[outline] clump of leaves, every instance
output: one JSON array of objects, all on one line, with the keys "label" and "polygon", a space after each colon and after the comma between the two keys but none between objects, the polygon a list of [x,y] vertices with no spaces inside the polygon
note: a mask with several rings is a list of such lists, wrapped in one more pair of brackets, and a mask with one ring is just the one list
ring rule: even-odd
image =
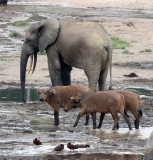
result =
[{"label": "clump of leaves", "polygon": [[125,48],[130,46],[129,42],[122,40],[120,40],[120,39],[116,37],[112,37],[111,39],[113,44],[113,48],[116,49],[125,49]]},{"label": "clump of leaves", "polygon": [[32,16],[27,20],[31,22],[32,21],[40,21],[48,18],[41,16],[40,16],[36,13],[32,13]]},{"label": "clump of leaves", "polygon": [[46,50],[43,51],[38,53],[40,54],[38,55],[46,55],[46,53],[47,55]]},{"label": "clump of leaves", "polygon": [[25,21],[16,21],[11,24],[14,26],[19,27],[24,26],[28,26],[28,23]]},{"label": "clump of leaves", "polygon": [[16,31],[12,31],[10,34],[10,37],[21,37],[21,34],[20,33]]},{"label": "clump of leaves", "polygon": [[121,53],[123,54],[127,54],[132,55],[135,54],[127,50],[125,50]]},{"label": "clump of leaves", "polygon": [[7,59],[2,57],[0,57],[0,61],[7,61]]},{"label": "clump of leaves", "polygon": [[145,50],[141,50],[140,53],[142,53],[149,52],[149,53],[153,51],[150,49],[143,49]]}]

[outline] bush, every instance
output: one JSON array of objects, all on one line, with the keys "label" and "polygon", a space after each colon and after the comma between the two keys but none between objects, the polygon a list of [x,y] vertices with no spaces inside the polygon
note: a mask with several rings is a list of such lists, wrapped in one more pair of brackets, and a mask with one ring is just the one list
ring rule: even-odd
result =
[{"label": "bush", "polygon": [[36,13],[32,13],[32,16],[27,20],[31,22],[32,21],[40,21],[48,18],[41,16],[40,16]]},{"label": "bush", "polygon": [[10,37],[21,37],[21,34],[20,33],[16,31],[12,31],[10,34]]},{"label": "bush", "polygon": [[150,49],[144,49],[146,50],[141,50],[140,53],[151,52],[153,51]]},{"label": "bush", "polygon": [[113,48],[116,49],[125,49],[125,47],[129,47],[130,46],[129,42],[122,40],[118,39],[120,38],[112,37],[111,39],[113,44]]},{"label": "bush", "polygon": [[43,51],[38,53],[40,54],[38,55],[46,55],[46,53],[47,55],[46,50]]},{"label": "bush", "polygon": [[133,55],[134,53],[127,51],[129,50],[125,50],[121,53],[124,54],[128,54]]},{"label": "bush", "polygon": [[15,23],[14,21],[12,25],[15,26],[19,27],[22,26],[28,26],[28,23],[24,21],[16,21]]},{"label": "bush", "polygon": [[0,57],[0,61],[7,61],[7,59],[2,57]]}]

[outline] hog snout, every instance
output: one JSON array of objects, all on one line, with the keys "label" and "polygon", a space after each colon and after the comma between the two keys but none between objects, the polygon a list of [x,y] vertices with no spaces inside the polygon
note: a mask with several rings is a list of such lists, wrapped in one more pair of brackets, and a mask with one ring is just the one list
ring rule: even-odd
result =
[{"label": "hog snout", "polygon": [[43,99],[41,96],[40,101],[44,101],[44,97]]}]

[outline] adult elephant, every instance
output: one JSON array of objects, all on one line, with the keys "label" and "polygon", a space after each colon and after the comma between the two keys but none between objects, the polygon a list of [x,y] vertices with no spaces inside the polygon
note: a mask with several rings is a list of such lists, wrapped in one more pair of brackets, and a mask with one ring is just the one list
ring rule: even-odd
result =
[{"label": "adult elephant", "polygon": [[[73,67],[84,69],[84,71],[88,79],[90,89],[96,89],[98,82],[99,90],[105,90],[105,84],[109,66],[111,69],[112,53],[112,45],[111,40],[109,36],[105,30],[99,23],[93,22],[81,22],[63,21],[53,18],[41,21],[38,23],[31,25],[26,34],[22,49],[20,67],[20,76],[22,95],[22,99],[24,102],[25,81],[25,77],[27,62],[30,55],[31,59],[31,64],[30,69],[32,68],[32,73],[34,72],[36,65],[37,57],[37,53],[40,51],[46,50],[48,59],[48,67],[52,84],[53,86],[60,85],[70,85],[71,83],[70,73]],[[110,79],[110,87],[111,85],[111,77]],[[34,56],[34,62],[32,61]],[[33,68],[31,66],[33,62]]]},{"label": "adult elephant", "polygon": [[7,5],[8,0],[0,0],[0,5]]}]

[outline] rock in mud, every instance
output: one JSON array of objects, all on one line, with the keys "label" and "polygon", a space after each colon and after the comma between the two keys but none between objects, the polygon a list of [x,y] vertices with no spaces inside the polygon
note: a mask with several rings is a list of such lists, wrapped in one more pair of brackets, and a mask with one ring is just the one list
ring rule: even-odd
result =
[{"label": "rock in mud", "polygon": [[146,147],[145,159],[149,160],[153,159],[153,130],[147,142]]}]

